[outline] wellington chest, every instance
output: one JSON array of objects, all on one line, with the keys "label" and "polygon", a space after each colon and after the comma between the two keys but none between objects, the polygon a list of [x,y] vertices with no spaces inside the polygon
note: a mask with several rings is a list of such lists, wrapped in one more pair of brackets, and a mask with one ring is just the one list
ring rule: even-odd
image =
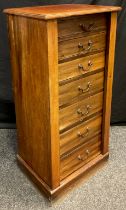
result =
[{"label": "wellington chest", "polygon": [[117,12],[121,7],[87,5],[55,5],[24,8],[6,9],[8,20],[8,26],[10,45],[10,51],[12,67],[13,90],[14,94],[18,135],[18,153],[17,157],[19,161],[24,167],[32,179],[49,198],[57,196],[61,190],[80,177],[99,162],[107,158],[109,153],[109,135],[111,104],[114,58],[116,32]]}]

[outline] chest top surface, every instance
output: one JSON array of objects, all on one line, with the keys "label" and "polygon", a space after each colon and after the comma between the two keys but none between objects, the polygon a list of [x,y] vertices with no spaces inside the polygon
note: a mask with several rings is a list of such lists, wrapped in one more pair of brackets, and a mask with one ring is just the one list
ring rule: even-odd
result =
[{"label": "chest top surface", "polygon": [[8,14],[12,14],[21,16],[25,16],[37,18],[48,20],[46,19],[53,19],[66,17],[73,16],[90,14],[108,12],[117,11],[121,10],[121,7],[111,6],[90,5],[84,4],[62,4],[60,5],[55,5],[41,6],[31,7],[19,8],[15,8],[5,9],[4,12]]}]

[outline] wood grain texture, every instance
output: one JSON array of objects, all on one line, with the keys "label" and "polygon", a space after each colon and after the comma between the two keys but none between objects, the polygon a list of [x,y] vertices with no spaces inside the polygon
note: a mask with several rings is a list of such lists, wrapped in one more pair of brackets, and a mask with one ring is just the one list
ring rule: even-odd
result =
[{"label": "wood grain texture", "polygon": [[110,123],[111,109],[112,91],[113,78],[114,64],[115,47],[116,35],[117,17],[117,13],[113,12],[108,18],[109,22],[108,23],[109,28],[108,37],[108,45],[106,53],[106,62],[105,79],[105,91],[104,98],[103,115],[103,150],[103,154],[107,153],[109,149],[109,135]]},{"label": "wood grain texture", "polygon": [[104,71],[97,73],[74,81],[61,86],[59,86],[59,104],[61,108],[72,103],[85,98],[98,92],[103,90],[104,84]]},{"label": "wood grain texture", "polygon": [[[58,66],[59,72],[59,80],[60,84],[70,81],[72,81],[71,80],[84,75],[86,76],[90,73],[95,73],[95,71],[100,69],[104,68],[105,64],[105,52],[100,52],[102,53],[96,53],[98,54],[91,55],[84,57],[73,60],[59,64]],[[79,67],[81,64],[82,68]],[[92,64],[90,67],[90,63]]]},{"label": "wood grain texture", "polygon": [[69,39],[74,38],[85,36],[87,36],[91,34],[106,30],[106,15],[104,14],[94,14],[90,15],[87,15],[76,17],[67,18],[59,19],[58,24],[58,37],[59,41],[62,41],[69,38]]},{"label": "wood grain texture", "polygon": [[[57,60],[56,33],[56,29],[53,30],[53,35],[48,28],[53,27],[53,23],[48,23],[49,25],[44,21],[40,21],[35,19],[28,19],[24,17],[13,16],[9,16],[9,31],[11,52],[12,64],[13,87],[15,99],[16,112],[17,126],[19,135],[18,144],[18,153],[41,178],[51,187],[55,187],[59,184],[58,180],[58,176],[59,168],[58,170],[59,158],[59,151],[58,144],[59,146],[58,133],[58,127],[56,127],[58,124],[58,115],[52,116],[52,110],[50,113],[50,107],[54,109],[53,104],[55,99],[55,109],[57,109],[58,103],[57,88],[51,90],[53,83],[57,84],[56,75],[57,70],[55,66]],[[53,52],[52,57],[48,54],[48,48],[52,48]],[[54,155],[54,151],[56,156],[55,161],[55,166],[52,159]],[[51,67],[55,73],[55,78],[51,74]],[[54,130],[52,133],[52,127],[51,129],[52,121],[54,124]],[[55,47],[55,48],[50,47],[52,42]],[[51,93],[51,97],[55,97],[56,99],[49,98]],[[53,144],[54,143],[56,147],[56,152]],[[55,171],[51,172],[54,166]],[[52,76],[53,81],[49,81]],[[48,38],[51,34],[50,41]],[[53,136],[55,132],[55,140]],[[55,21],[54,23],[54,29],[55,27]],[[45,49],[43,51],[39,49]]]},{"label": "wood grain texture", "polygon": [[[101,92],[97,94],[89,97],[83,100],[79,101],[78,102],[73,104],[70,106],[66,107],[62,109],[60,109],[59,120],[59,126],[60,132],[62,132],[79,123],[82,123],[86,118],[91,116],[91,115],[96,113],[100,111],[102,111],[103,99],[103,92]],[[78,113],[78,109],[79,110],[83,112],[83,115]]]},{"label": "wood grain texture", "polygon": [[[94,165],[108,156],[109,132],[111,104],[114,57],[116,30],[116,25],[117,13],[115,11],[122,9],[118,7],[109,7],[90,5],[75,5],[56,5],[4,10],[8,14],[8,20],[12,68],[13,89],[15,100],[17,128],[18,128],[18,160],[27,170],[35,183],[46,193],[48,197],[55,197],[64,188],[69,185]],[[87,31],[82,31],[82,26],[80,29],[80,24],[83,24]]]},{"label": "wood grain texture", "polygon": [[86,121],[79,125],[67,131],[60,135],[60,155],[62,156],[70,151],[74,149],[80,145],[85,144],[83,143],[90,141],[88,140],[95,136],[99,134],[102,130],[101,131],[102,121],[102,116],[96,116],[96,117],[89,119],[91,120]]},{"label": "wood grain texture", "polygon": [[45,184],[47,183],[43,181],[38,175],[31,167],[28,163],[24,161],[24,159],[18,155],[17,154],[17,158],[18,162],[17,162],[20,167],[23,171],[24,172],[28,175],[31,179],[38,187],[41,191],[42,192],[43,192],[49,199],[52,194],[52,190],[53,191],[48,185],[49,184]]},{"label": "wood grain texture", "polygon": [[[108,160],[109,154],[107,153],[104,155],[100,154],[89,162],[82,167],[77,170],[61,181],[61,184],[59,188],[63,189],[65,187],[70,185],[81,177],[85,174],[87,173],[84,172],[87,172],[88,174],[88,172],[91,168],[92,170],[94,166],[95,168],[97,164],[98,167],[98,163],[102,162],[101,163],[102,165],[103,161],[104,161]],[[58,188],[55,194],[55,197],[58,192]]]},{"label": "wood grain texture", "polygon": [[[59,186],[60,182],[59,178],[60,168],[59,169],[60,165],[59,155],[60,157],[59,148],[59,101],[58,82],[58,38],[57,25],[57,21],[55,20],[50,20],[48,21],[47,22],[47,27],[48,51],[48,59],[49,79],[49,91],[50,97],[49,95],[50,105],[50,126],[51,138],[49,144],[50,142],[51,168],[51,188],[53,189]],[[46,65],[46,64],[47,63],[43,64]],[[45,123],[44,120],[43,123]],[[45,94],[46,96],[46,91]],[[42,97],[44,96],[39,96]]]},{"label": "wood grain texture", "polygon": [[[61,174],[60,176],[61,180],[62,180],[70,174],[77,170],[77,169],[81,167],[90,161],[101,153],[101,146],[100,148],[101,142],[101,137],[100,135],[96,137],[89,141],[84,145],[79,148],[75,151],[74,150],[71,154],[67,154],[67,156],[62,159],[61,160],[61,166],[60,164],[61,170]],[[88,154],[87,152],[88,150]]]},{"label": "wood grain texture", "polygon": [[18,155],[18,160],[21,165],[23,170],[27,173],[30,178],[38,187],[41,191],[45,193],[45,194],[49,199],[50,200],[55,198],[58,197],[63,190],[69,186],[72,186],[72,183],[74,183],[80,178],[85,176],[83,175],[86,175],[88,171],[92,171],[94,169],[96,172],[98,169],[97,167],[102,164],[103,166],[103,162],[107,160],[109,156],[109,154],[107,153],[104,155],[101,154],[97,156],[97,157],[93,159],[85,165],[74,172],[60,182],[62,184],[56,188],[52,190],[47,184],[43,182],[40,178],[26,162],[19,156]]},{"label": "wood grain texture", "polygon": [[52,19],[66,17],[73,16],[90,14],[108,12],[117,11],[121,10],[121,7],[109,6],[90,5],[82,4],[62,4],[60,5],[55,5],[41,6],[33,7],[17,8],[5,9],[4,11],[5,13],[17,15],[22,16],[33,17],[39,19]]},{"label": "wood grain texture", "polygon": [[[66,40],[68,41],[63,41],[59,42],[58,54],[59,62],[64,61],[67,59],[71,58],[73,59],[77,57],[78,56],[87,55],[93,53],[97,53],[97,52],[105,50],[106,44],[106,34],[105,32],[101,32],[101,33],[84,37],[80,37],[76,39]],[[90,40],[92,42],[91,46],[89,49],[89,44]],[[81,49],[79,46],[80,43],[83,47]]]}]

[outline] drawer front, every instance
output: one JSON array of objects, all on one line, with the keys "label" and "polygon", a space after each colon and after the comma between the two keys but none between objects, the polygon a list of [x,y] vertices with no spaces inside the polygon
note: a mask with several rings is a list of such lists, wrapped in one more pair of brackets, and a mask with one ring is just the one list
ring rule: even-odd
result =
[{"label": "drawer front", "polygon": [[92,53],[94,53],[105,50],[106,42],[106,32],[102,32],[94,35],[91,35],[87,37],[82,37],[66,41],[63,41],[59,42],[58,52],[59,62],[62,61],[64,61],[70,58],[74,58],[78,56],[81,56],[86,55]]},{"label": "drawer front", "polygon": [[72,104],[72,105],[59,110],[59,124],[60,134],[71,127],[83,122],[86,118],[91,117],[91,115],[96,113],[102,111],[103,99],[103,92],[99,92],[101,93],[96,94],[85,99],[77,102],[77,103]]},{"label": "drawer front", "polygon": [[101,135],[99,135],[91,140],[86,144],[72,153],[67,155],[62,160],[61,158],[60,167],[60,177],[61,181],[63,179],[75,171],[80,168],[93,159],[101,153]]},{"label": "drawer front", "polygon": [[95,14],[91,15],[87,15],[78,17],[69,18],[65,18],[58,21],[58,33],[59,41],[73,37],[88,35],[90,33],[94,33],[100,31],[106,30],[106,18],[105,14]]},{"label": "drawer front", "polygon": [[101,133],[102,116],[97,116],[99,117],[96,117],[83,123],[82,124],[75,127],[67,131],[60,135],[60,155],[62,156],[75,148],[80,145],[83,144],[93,137]]},{"label": "drawer front", "polygon": [[103,90],[104,82],[104,73],[103,71],[96,74],[92,75],[91,75],[87,77],[71,82],[61,86],[59,86],[59,103],[60,107],[64,105],[68,105],[73,102],[77,100],[79,100],[83,98],[93,94],[101,90]]},{"label": "drawer front", "polygon": [[99,69],[100,69],[104,68],[105,64],[105,52],[100,52],[102,53],[96,53],[98,54],[91,55],[77,59],[70,61],[62,63],[58,65],[59,73],[59,82],[66,81],[70,80],[69,81],[74,78],[82,75],[86,75],[87,73],[91,73]]}]

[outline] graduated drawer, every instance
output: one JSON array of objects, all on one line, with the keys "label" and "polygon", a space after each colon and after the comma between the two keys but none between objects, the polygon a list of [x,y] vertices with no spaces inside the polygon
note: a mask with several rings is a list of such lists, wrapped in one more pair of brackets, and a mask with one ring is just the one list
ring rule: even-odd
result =
[{"label": "graduated drawer", "polygon": [[63,179],[75,171],[80,168],[93,159],[101,153],[101,135],[99,135],[95,137],[87,143],[82,146],[76,150],[71,153],[69,153],[61,159],[60,164],[60,177],[61,181]]},{"label": "graduated drawer", "polygon": [[61,133],[74,126],[85,121],[86,119],[87,118],[92,117],[90,116],[96,113],[101,111],[102,110],[103,100],[103,92],[99,92],[101,93],[96,94],[78,102],[64,108],[59,110],[59,125],[60,133]]},{"label": "graduated drawer", "polygon": [[96,117],[95,117],[67,131],[60,135],[60,155],[62,156],[72,150],[80,145],[84,144],[86,142],[93,137],[101,133],[102,116],[98,116]]},{"label": "graduated drawer", "polygon": [[100,52],[102,53],[96,53],[98,54],[91,55],[84,57],[79,58],[74,60],[65,62],[58,65],[59,73],[59,82],[66,81],[73,79],[73,78],[78,77],[82,75],[86,75],[88,73],[92,73],[97,70],[100,69],[104,68],[105,64],[105,52]]},{"label": "graduated drawer", "polygon": [[83,56],[92,53],[94,53],[105,50],[106,44],[106,32],[100,32],[100,33],[93,35],[92,35],[85,37],[81,37],[65,41],[63,41],[59,42],[58,50],[58,54],[59,62],[64,61],[68,59],[77,57],[78,56]]},{"label": "graduated drawer", "polygon": [[64,105],[69,105],[70,103],[93,94],[98,91],[103,90],[104,82],[104,71],[97,73],[74,81],[66,84],[64,85],[59,86],[59,103],[60,107]]},{"label": "graduated drawer", "polygon": [[58,21],[58,33],[59,41],[73,37],[88,35],[90,33],[95,33],[101,31],[106,30],[106,18],[105,14],[91,14],[93,15],[78,16],[80,17],[65,18]]}]

